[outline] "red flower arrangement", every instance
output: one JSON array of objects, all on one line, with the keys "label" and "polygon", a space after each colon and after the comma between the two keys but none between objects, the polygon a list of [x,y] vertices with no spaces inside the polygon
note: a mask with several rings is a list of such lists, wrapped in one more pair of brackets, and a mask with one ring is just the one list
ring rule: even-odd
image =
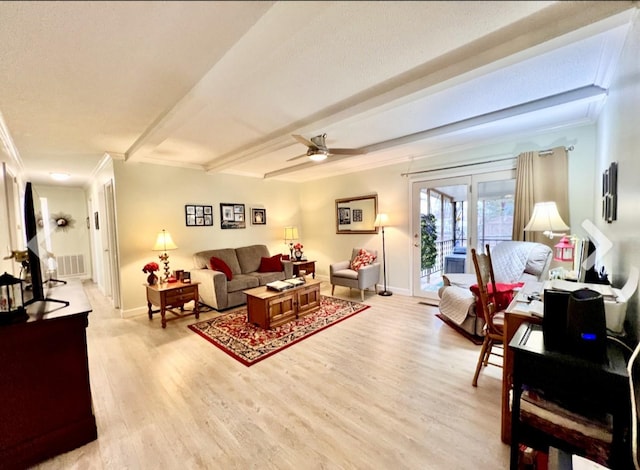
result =
[{"label": "red flower arrangement", "polygon": [[145,273],[152,273],[159,270],[159,267],[157,263],[155,262],[150,262],[146,264],[142,270]]},{"label": "red flower arrangement", "polygon": [[294,250],[300,250],[304,247],[303,246],[300,242],[296,243],[293,247]]}]

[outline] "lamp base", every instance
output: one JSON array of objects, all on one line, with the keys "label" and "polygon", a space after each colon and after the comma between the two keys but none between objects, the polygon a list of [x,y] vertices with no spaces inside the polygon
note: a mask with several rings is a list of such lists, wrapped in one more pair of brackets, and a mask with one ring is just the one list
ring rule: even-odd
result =
[{"label": "lamp base", "polygon": [[385,290],[383,291],[378,292],[378,295],[383,296],[391,296],[394,294],[390,291]]}]

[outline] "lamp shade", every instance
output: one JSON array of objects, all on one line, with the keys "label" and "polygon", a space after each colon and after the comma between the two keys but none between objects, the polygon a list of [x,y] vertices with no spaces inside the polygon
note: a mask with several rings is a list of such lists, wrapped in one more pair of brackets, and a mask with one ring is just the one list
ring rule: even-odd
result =
[{"label": "lamp shade", "polygon": [[162,231],[157,234],[156,242],[152,249],[154,251],[162,251],[173,250],[178,248],[172,239],[170,233],[163,229]]},{"label": "lamp shade", "polygon": [[374,227],[383,227],[388,225],[388,215],[385,213],[378,213],[374,222]]},{"label": "lamp shade", "polygon": [[525,231],[540,231],[549,233],[560,230],[569,230],[569,228],[560,216],[555,202],[541,202],[535,204],[531,218],[524,228]]},{"label": "lamp shade", "polygon": [[284,235],[285,241],[293,240],[297,240],[299,238],[297,226],[291,226],[289,227],[285,227],[285,231]]}]

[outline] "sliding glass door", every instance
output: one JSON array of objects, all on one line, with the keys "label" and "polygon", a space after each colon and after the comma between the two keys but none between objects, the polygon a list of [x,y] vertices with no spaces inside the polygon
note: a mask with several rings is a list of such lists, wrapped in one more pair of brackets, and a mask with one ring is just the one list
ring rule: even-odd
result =
[{"label": "sliding glass door", "polygon": [[511,229],[513,221],[513,196],[515,188],[515,176],[512,170],[449,178],[415,181],[412,185],[412,295],[438,302],[437,290],[443,285],[443,275],[449,273],[472,273],[470,248],[482,249],[486,244],[493,246],[501,241],[511,239]]}]

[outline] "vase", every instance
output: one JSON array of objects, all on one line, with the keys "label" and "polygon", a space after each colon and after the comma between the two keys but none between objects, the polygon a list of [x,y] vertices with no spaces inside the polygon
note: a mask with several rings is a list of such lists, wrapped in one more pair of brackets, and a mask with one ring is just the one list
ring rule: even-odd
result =
[{"label": "vase", "polygon": [[158,279],[158,277],[154,274],[156,273],[151,272],[147,278],[148,285],[154,285],[157,283]]}]

